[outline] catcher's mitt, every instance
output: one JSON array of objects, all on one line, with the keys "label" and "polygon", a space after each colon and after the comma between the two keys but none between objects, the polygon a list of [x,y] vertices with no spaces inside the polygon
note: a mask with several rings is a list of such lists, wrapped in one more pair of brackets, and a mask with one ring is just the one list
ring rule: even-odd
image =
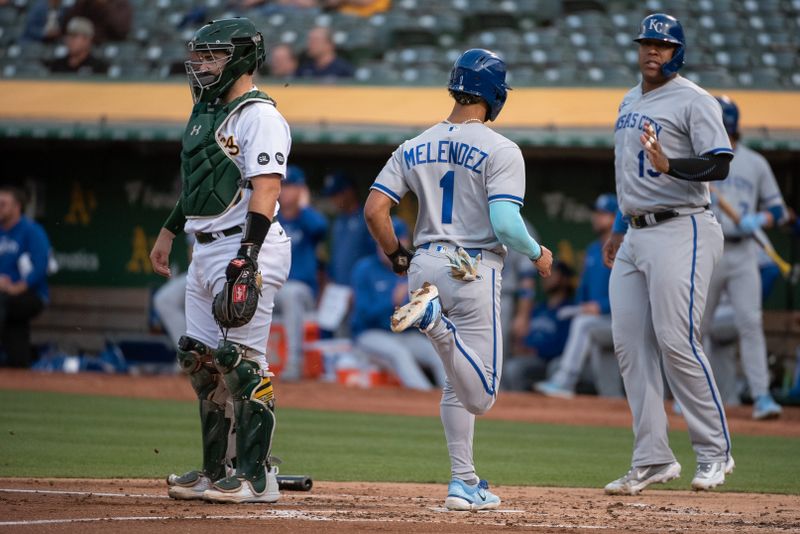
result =
[{"label": "catcher's mitt", "polygon": [[450,262],[451,274],[453,278],[467,282],[476,280],[482,278],[478,273],[478,269],[481,259],[481,254],[478,254],[474,259],[461,247],[457,247],[455,254],[448,252],[446,255]]},{"label": "catcher's mitt", "polygon": [[217,323],[223,328],[234,328],[246,325],[253,317],[256,312],[261,291],[261,274],[256,269],[255,263],[249,258],[236,257],[228,267],[227,280],[221,291],[214,298],[212,308],[213,315]]}]

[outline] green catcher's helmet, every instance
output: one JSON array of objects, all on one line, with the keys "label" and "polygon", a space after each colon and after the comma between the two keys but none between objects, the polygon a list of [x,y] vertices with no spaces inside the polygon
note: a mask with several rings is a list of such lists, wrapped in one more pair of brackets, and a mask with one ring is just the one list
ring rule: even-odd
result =
[{"label": "green catcher's helmet", "polygon": [[240,76],[257,68],[264,62],[266,55],[265,47],[262,35],[249,19],[239,17],[211,21],[197,31],[187,45],[189,52],[194,55],[185,64],[194,102],[213,102],[224,95],[232,85]]}]

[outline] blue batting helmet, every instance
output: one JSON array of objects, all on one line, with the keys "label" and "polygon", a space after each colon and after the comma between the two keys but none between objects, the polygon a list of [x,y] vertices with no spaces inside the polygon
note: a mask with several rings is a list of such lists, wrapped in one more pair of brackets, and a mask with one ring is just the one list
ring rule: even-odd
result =
[{"label": "blue batting helmet", "polygon": [[451,91],[464,93],[480,97],[486,102],[489,108],[487,119],[491,121],[495,120],[504,105],[509,88],[505,81],[506,75],[506,63],[496,54],[486,49],[470,49],[463,53],[456,61],[452,70],[448,87]]},{"label": "blue batting helmet", "polygon": [[716,98],[722,109],[723,124],[727,132],[730,136],[736,136],[739,132],[738,124],[739,120],[739,110],[736,104],[726,95],[723,95]]},{"label": "blue batting helmet", "polygon": [[671,60],[662,65],[661,70],[664,76],[669,77],[676,73],[684,65],[685,55],[685,38],[683,29],[680,23],[676,18],[666,14],[660,13],[649,15],[643,19],[639,35],[633,41],[640,42],[643,40],[653,40],[667,42],[677,45]]}]

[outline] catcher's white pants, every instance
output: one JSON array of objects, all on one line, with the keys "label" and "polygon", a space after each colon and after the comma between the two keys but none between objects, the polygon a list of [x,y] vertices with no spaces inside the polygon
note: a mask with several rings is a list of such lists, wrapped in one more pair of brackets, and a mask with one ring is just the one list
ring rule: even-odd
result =
[{"label": "catcher's white pants", "polygon": [[[226,280],[225,273],[228,263],[237,255],[242,235],[238,234],[219,239],[207,244],[196,243],[188,272],[186,296],[186,311],[187,335],[201,341],[212,348],[216,348],[223,335],[212,314],[212,305],[214,297],[222,288]],[[258,362],[263,370],[267,370],[266,351],[274,304],[274,296],[287,279],[291,261],[291,243],[279,223],[274,221],[260,251],[257,265],[262,275],[262,290],[257,310],[252,320],[242,327],[229,329],[226,339],[250,348],[247,358]]]},{"label": "catcher's white pants", "polygon": [[476,479],[473,461],[473,438],[475,415],[483,414],[491,408],[497,398],[503,362],[503,349],[500,314],[502,257],[485,250],[479,268],[480,279],[469,282],[452,279],[446,252],[453,252],[452,245],[440,244],[429,249],[417,249],[408,272],[410,290],[415,290],[427,281],[438,287],[444,318],[427,334],[446,369],[447,380],[443,392],[440,409],[451,461],[452,476],[465,480]]}]

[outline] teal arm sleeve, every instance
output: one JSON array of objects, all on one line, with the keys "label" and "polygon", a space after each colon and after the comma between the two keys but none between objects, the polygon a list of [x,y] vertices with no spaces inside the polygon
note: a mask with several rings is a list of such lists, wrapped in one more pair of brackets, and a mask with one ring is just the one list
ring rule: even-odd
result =
[{"label": "teal arm sleeve", "polygon": [[490,220],[495,233],[501,243],[523,254],[534,261],[541,257],[541,247],[528,233],[520,212],[520,205],[516,203],[507,201],[495,201],[490,204]]}]

